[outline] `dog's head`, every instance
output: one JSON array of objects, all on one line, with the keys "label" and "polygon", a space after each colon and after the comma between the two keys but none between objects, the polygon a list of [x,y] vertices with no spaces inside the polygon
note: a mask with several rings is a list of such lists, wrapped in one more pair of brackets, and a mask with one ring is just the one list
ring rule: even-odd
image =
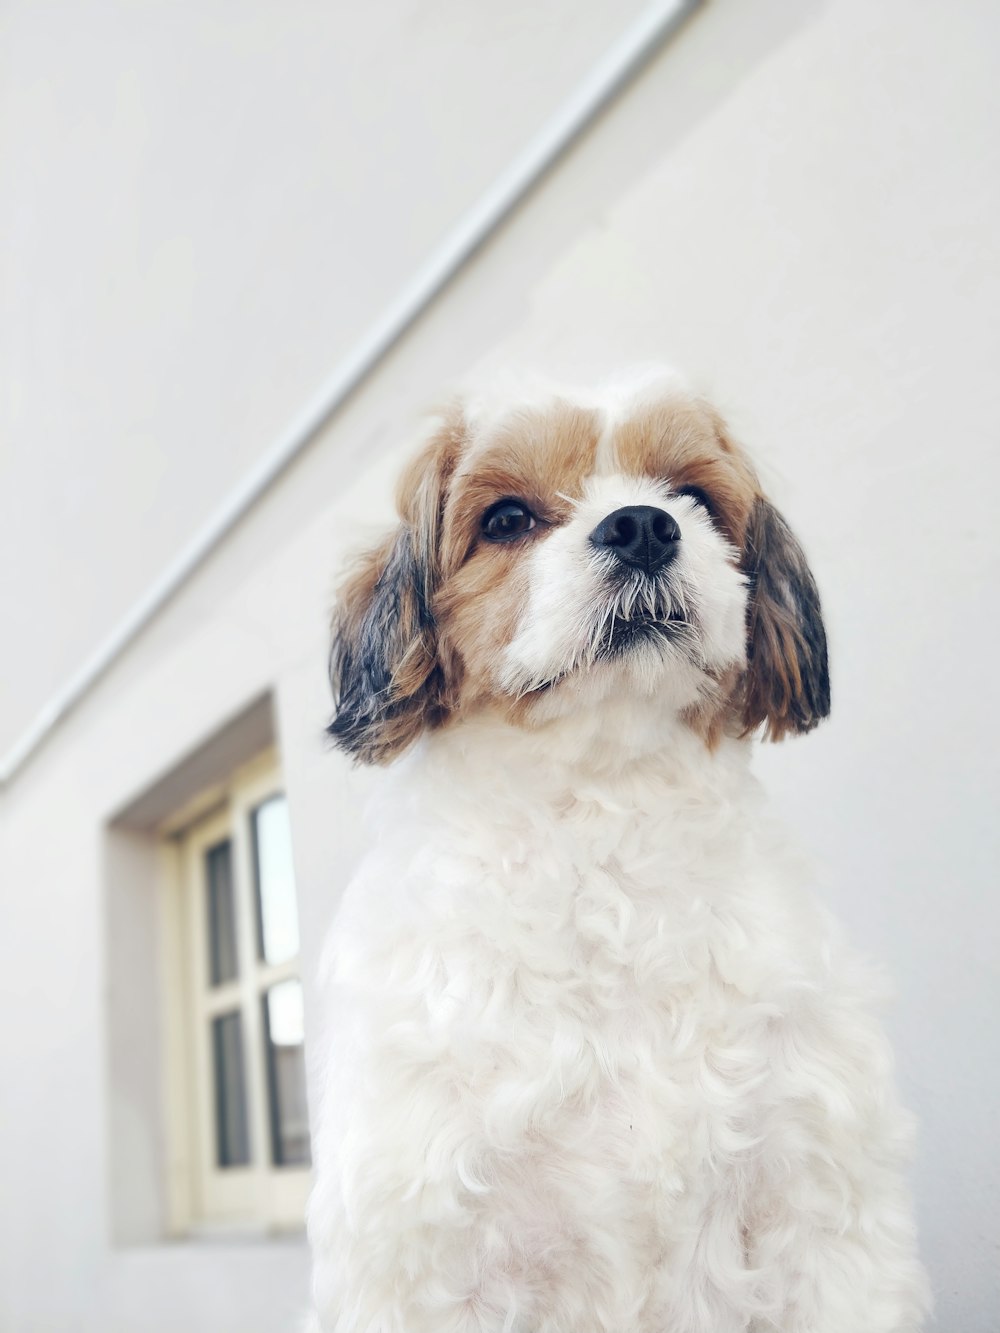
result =
[{"label": "dog's head", "polygon": [[713,409],[661,375],[595,394],[557,394],[507,405],[464,404],[444,417],[398,487],[400,527],[361,562],[342,591],[331,652],[331,678],[338,706],[329,731],[344,749],[366,762],[388,762],[423,732],[484,708],[502,709],[514,724],[531,725],[627,693],[681,718],[713,744],[725,733],[748,735],[762,726],[771,739],[809,730],[830,711],[827,651],[817,589],[801,548],[782,517],[762,494],[754,471]]}]

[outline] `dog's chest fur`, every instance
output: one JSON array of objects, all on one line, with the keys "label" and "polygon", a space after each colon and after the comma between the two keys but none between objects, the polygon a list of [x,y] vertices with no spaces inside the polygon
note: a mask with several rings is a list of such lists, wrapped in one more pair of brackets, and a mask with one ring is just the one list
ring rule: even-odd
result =
[{"label": "dog's chest fur", "polygon": [[337,1042],[345,1115],[330,1130],[327,1148],[344,1162],[345,1207],[380,1217],[396,1243],[386,1242],[387,1283],[409,1283],[399,1250],[412,1256],[413,1290],[434,1288],[427,1267],[440,1264],[449,1290],[468,1288],[470,1309],[525,1310],[512,1328],[659,1328],[685,1308],[685,1275],[712,1268],[719,1330],[728,1329],[728,1310],[747,1309],[745,1226],[766,1120],[776,1098],[783,1042],[809,1015],[823,969],[821,917],[781,882],[794,876],[762,822],[740,750],[675,766],[637,762],[630,773],[589,773],[576,755],[526,753],[524,767],[499,733],[493,773],[479,771],[490,747],[441,744],[413,761],[391,798],[391,832],[363,870],[342,909],[330,961],[345,1027]]}]

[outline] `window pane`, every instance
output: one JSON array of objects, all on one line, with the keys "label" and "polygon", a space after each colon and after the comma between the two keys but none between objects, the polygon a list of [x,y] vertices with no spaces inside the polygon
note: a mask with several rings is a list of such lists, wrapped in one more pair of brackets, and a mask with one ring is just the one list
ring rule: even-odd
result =
[{"label": "window pane", "polygon": [[250,1161],[248,1120],[245,1083],[241,1013],[237,1011],[212,1019],[212,1043],[214,1071],[216,1121],[216,1155],[218,1167],[245,1166]]},{"label": "window pane", "polygon": [[303,1003],[301,982],[294,979],[274,985],[262,996],[271,1121],[272,1157],[275,1165],[308,1165],[310,1161],[309,1133],[303,1043]]},{"label": "window pane", "polygon": [[290,831],[286,798],[282,795],[277,795],[258,807],[252,818],[257,895],[259,956],[269,964],[276,964],[294,957],[300,949]]},{"label": "window pane", "polygon": [[206,865],[210,983],[214,986],[233,980],[238,972],[231,843],[227,840],[209,849],[206,854]]}]

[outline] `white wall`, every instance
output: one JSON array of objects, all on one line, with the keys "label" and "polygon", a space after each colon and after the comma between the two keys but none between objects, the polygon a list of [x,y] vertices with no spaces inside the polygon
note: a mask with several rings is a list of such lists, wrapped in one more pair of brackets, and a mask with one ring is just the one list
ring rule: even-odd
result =
[{"label": "white wall", "polygon": [[892,1021],[904,1094],[923,1122],[917,1189],[925,1255],[936,1287],[940,1328],[989,1333],[997,1326],[998,1161],[992,1128],[1000,1103],[996,1035],[997,722],[992,702],[998,539],[991,506],[1000,478],[996,454],[1000,199],[998,87],[992,69],[1000,12],[985,2],[945,8],[900,0],[759,1],[714,0],[477,261],[21,776],[4,800],[0,976],[13,1000],[0,1010],[4,1134],[0,1139],[0,1327],[15,1329],[281,1329],[304,1287],[305,1260],[296,1248],[111,1247],[107,1239],[101,856],[106,820],[263,688],[274,687],[292,811],[307,965],[360,843],[355,812],[361,782],[323,749],[325,613],[337,553],[385,503],[392,458],[412,413],[447,381],[507,359],[570,373],[653,355],[683,363],[729,412],[814,559],[832,629],[835,717],[816,736],[761,754],[759,768],[790,821],[828,866],[822,889],[861,944],[888,963],[900,990]]}]

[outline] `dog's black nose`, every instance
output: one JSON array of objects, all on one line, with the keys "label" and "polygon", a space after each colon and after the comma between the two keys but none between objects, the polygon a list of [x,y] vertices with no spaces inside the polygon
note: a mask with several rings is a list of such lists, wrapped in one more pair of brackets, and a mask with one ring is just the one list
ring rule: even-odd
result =
[{"label": "dog's black nose", "polygon": [[611,513],[590,533],[590,541],[597,549],[606,548],[623,562],[652,575],[669,563],[677,554],[681,533],[679,526],[672,516],[664,510],[649,506],[626,506]]}]

